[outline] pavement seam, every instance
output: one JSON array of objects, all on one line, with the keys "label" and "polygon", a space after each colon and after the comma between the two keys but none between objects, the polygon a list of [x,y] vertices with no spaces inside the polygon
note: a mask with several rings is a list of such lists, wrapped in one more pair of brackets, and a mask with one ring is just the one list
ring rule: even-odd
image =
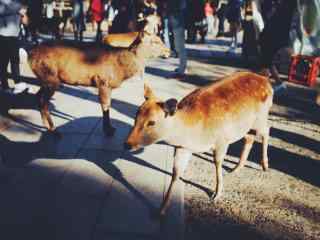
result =
[{"label": "pavement seam", "polygon": [[[77,152],[76,151],[75,157],[79,156],[80,153],[85,149],[84,146],[89,142],[90,138],[94,135],[95,131],[101,123],[101,120],[99,120],[92,129],[92,130],[86,139],[84,140],[82,145]],[[91,236],[90,239],[94,240],[94,238],[98,224],[100,218],[102,213],[99,211],[96,216],[95,220],[92,226],[92,230],[90,236]],[[103,206],[107,198],[110,194],[112,190],[112,186],[115,180],[112,176],[112,180],[110,184],[110,191],[106,191],[104,195],[101,199],[101,202],[98,209],[101,209]]]}]

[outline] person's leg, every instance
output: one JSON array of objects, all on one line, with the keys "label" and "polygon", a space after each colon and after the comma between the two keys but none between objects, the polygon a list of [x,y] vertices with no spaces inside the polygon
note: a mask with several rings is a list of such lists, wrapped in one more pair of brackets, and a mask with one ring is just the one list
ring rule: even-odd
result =
[{"label": "person's leg", "polygon": [[11,71],[12,79],[14,80],[15,84],[14,90],[13,92],[14,94],[18,94],[26,90],[27,89],[27,85],[25,82],[21,82],[20,69],[20,61],[19,52],[20,46],[18,38],[12,37],[10,43],[10,59]]},{"label": "person's leg", "polygon": [[173,30],[175,47],[178,53],[180,62],[179,67],[177,71],[180,74],[184,74],[186,69],[187,63],[187,55],[185,45],[185,31],[183,18],[182,13],[180,13],[175,16],[171,16],[171,21]]},{"label": "person's leg", "polygon": [[168,18],[164,18],[163,21],[163,36],[165,45],[170,49],[171,49],[171,46],[169,36],[169,22]]},{"label": "person's leg", "polygon": [[208,29],[207,33],[209,34],[213,34],[214,30],[214,19],[213,15],[209,16],[207,18]]},{"label": "person's leg", "polygon": [[7,69],[9,62],[9,58],[10,54],[8,50],[8,45],[7,47],[9,40],[8,42],[7,37],[0,36],[0,53],[1,51],[0,58],[0,75],[1,87],[4,91],[5,90],[9,89],[9,86],[7,76]]},{"label": "person's leg", "polygon": [[15,84],[17,84],[21,82],[20,77],[20,68],[19,47],[19,43],[17,38],[12,37],[10,43],[10,59],[11,71],[12,79],[14,80]]},{"label": "person's leg", "polygon": [[99,42],[102,40],[102,32],[101,27],[102,21],[98,22],[97,23],[97,28],[96,37],[96,41]]},{"label": "person's leg", "polygon": [[239,23],[235,23],[234,35],[235,47],[236,49],[238,46],[238,34],[240,26],[240,24]]}]

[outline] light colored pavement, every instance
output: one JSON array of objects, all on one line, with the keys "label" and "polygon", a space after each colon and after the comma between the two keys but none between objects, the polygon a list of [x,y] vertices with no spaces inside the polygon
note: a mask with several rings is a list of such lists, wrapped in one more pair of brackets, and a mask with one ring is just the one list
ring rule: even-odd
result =
[{"label": "light colored pavement", "polygon": [[[32,88],[30,94],[17,97],[13,99],[0,93],[0,102],[18,100],[10,111],[10,118],[0,116],[0,239],[37,239],[68,240],[72,239],[96,240],[109,239],[114,240],[175,239],[183,239],[184,227],[184,186],[182,182],[175,192],[166,218],[161,221],[153,216],[160,206],[171,177],[173,158],[173,148],[163,144],[154,144],[137,153],[123,152],[122,145],[133,123],[138,106],[143,102],[143,82],[137,78],[128,80],[120,88],[113,91],[111,116],[113,125],[117,128],[116,136],[108,139],[103,135],[101,113],[96,89],[80,87],[64,86],[53,96],[50,107],[54,122],[62,134],[61,140],[45,134],[34,95],[38,88],[37,81],[25,62],[22,66],[22,73]],[[160,99],[175,97],[179,99],[192,90],[237,70],[240,66],[238,56],[225,55],[227,41],[224,38],[204,44],[188,45],[188,78],[182,81],[171,79],[170,74],[177,66],[177,59],[159,59],[149,62],[145,76]]]},{"label": "light colored pavement", "polygon": [[[0,239],[76,239],[93,240],[108,239],[182,239],[184,230],[183,184],[180,184],[173,196],[171,204],[166,218],[160,221],[155,216],[170,182],[173,162],[173,148],[163,144],[154,144],[137,153],[123,152],[122,145],[133,123],[137,108],[143,101],[143,82],[137,78],[129,80],[113,92],[111,116],[113,125],[117,128],[116,136],[108,139],[103,135],[101,113],[96,89],[92,88],[65,86],[54,95],[50,107],[54,123],[62,134],[61,139],[46,135],[33,94],[38,90],[37,81],[25,62],[22,66],[22,74],[31,86],[30,94],[15,96],[0,96],[6,101],[19,100],[9,112],[11,117],[1,117],[0,153],[1,157],[0,176]],[[182,82],[167,77],[177,65],[177,59],[159,59],[149,63],[146,76],[150,81],[151,86],[160,98],[176,97],[180,98],[195,87],[192,83]]]},{"label": "light colored pavement", "polygon": [[[143,102],[143,82],[139,78],[130,79],[119,88],[113,91],[111,116],[113,125],[117,128],[116,136],[107,139],[102,132],[102,120],[96,89],[90,88],[67,86],[62,87],[53,97],[50,108],[54,123],[62,134],[61,139],[46,135],[33,94],[38,90],[37,81],[25,62],[22,66],[22,74],[32,87],[30,94],[18,97],[18,103],[9,111],[10,118],[0,116],[0,161],[0,239],[83,239],[88,240],[113,239],[117,240],[130,239],[183,239],[184,227],[184,186],[182,182],[175,192],[166,218],[161,221],[153,216],[160,206],[171,177],[173,158],[173,148],[164,144],[154,144],[137,153],[123,152],[122,145],[133,123],[138,106]],[[205,45],[199,44],[189,45],[188,78],[182,81],[171,79],[170,75],[177,66],[178,59],[159,59],[149,62],[145,76],[158,97],[164,100],[170,97],[180,98],[194,89],[235,71],[237,60],[233,55],[226,56],[226,40],[222,39]],[[212,64],[212,56],[222,57],[227,64]],[[11,97],[0,95],[0,100],[7,101]]]}]

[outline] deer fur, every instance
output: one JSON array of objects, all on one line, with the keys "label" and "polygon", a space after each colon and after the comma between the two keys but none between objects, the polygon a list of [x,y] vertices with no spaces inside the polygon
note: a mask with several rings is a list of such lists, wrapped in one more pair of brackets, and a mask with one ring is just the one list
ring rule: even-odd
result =
[{"label": "deer fur", "polygon": [[[113,47],[117,47],[126,48],[130,46],[132,44],[139,34],[138,30],[137,32],[119,33],[112,33],[105,36],[103,40],[103,43],[109,46]],[[156,34],[158,33],[158,29],[161,24],[161,19],[156,15],[152,15],[148,16],[144,19],[140,20],[143,27],[144,31],[149,33],[152,34]]]},{"label": "deer fur", "polygon": [[126,149],[135,150],[158,141],[165,141],[175,147],[175,155],[172,180],[160,210],[161,215],[164,215],[168,206],[171,193],[177,182],[182,175],[191,157],[193,152],[201,152],[213,150],[216,168],[216,188],[214,200],[218,199],[221,195],[223,187],[222,166],[229,145],[243,138],[246,140],[241,154],[239,163],[234,171],[238,170],[244,165],[254,141],[254,136],[249,134],[249,130],[255,130],[257,134],[262,136],[263,142],[262,166],[264,170],[268,170],[268,158],[267,151],[269,134],[268,119],[268,114],[272,104],[273,96],[273,90],[267,78],[250,72],[238,72],[208,86],[196,89],[185,97],[179,102],[173,98],[164,102],[159,100],[148,86],[145,86],[145,101],[138,110],[134,125],[124,145]]},{"label": "deer fur", "polygon": [[105,44],[114,47],[119,47],[126,48],[130,46],[138,36],[139,32],[130,32],[128,33],[120,33],[108,34],[105,38],[104,36],[103,43]]},{"label": "deer fur", "polygon": [[111,95],[112,89],[119,87],[124,81],[136,75],[143,76],[145,65],[147,59],[162,56],[168,57],[170,52],[158,36],[142,31],[128,49],[106,49],[105,46],[92,45],[82,46],[75,46],[58,43],[48,44],[41,44],[32,49],[29,55],[29,64],[34,73],[41,82],[41,87],[38,93],[40,100],[40,110],[43,122],[49,131],[54,131],[55,128],[48,109],[48,104],[50,99],[61,84],[89,86],[95,86],[98,88],[99,98],[103,113],[104,132],[108,135],[113,135],[115,130],[111,125],[110,121],[109,110],[111,102]]}]

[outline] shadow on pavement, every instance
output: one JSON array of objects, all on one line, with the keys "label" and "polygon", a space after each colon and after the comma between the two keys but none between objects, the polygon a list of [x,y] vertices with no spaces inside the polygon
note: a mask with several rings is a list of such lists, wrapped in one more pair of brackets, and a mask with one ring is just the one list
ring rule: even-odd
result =
[{"label": "shadow on pavement", "polygon": [[[61,85],[59,89],[56,91],[75,97],[88,100],[100,104],[98,98],[98,94],[93,93],[84,89],[75,88],[68,85]],[[137,106],[130,103],[115,99],[112,98],[112,102],[111,107],[124,114],[132,118],[136,117],[135,116],[135,113],[137,109]],[[22,80],[27,83],[29,84],[36,85],[40,86],[40,82],[38,79],[31,77],[23,77]],[[118,106],[123,106],[126,105],[125,111],[120,107],[119,109]],[[55,112],[55,111],[52,111],[52,106],[50,110],[54,116]],[[56,110],[56,113],[62,115],[65,113],[57,112]],[[52,97],[55,98],[55,95]],[[20,108],[24,108],[23,106]],[[101,115],[102,117],[102,112]]]},{"label": "shadow on pavement", "polygon": [[[318,176],[320,168],[320,163],[319,159],[314,159],[303,155],[299,155],[279,148],[274,146],[269,145],[269,167],[277,170],[302,180],[316,186],[320,187],[320,180]],[[271,128],[271,136],[276,138],[280,135],[285,138],[286,142],[293,144],[313,150],[320,143],[309,139],[307,141],[303,138],[298,137],[294,134],[287,134],[287,132],[277,129]],[[262,153],[262,144],[255,142],[248,158],[248,161],[251,161],[260,164]],[[240,141],[231,145],[227,154],[239,158],[241,152],[242,146],[242,142]],[[311,148],[309,144],[309,143],[311,143]]]},{"label": "shadow on pavement", "polygon": [[[44,132],[38,142],[13,141],[0,134],[0,161],[0,187],[2,196],[0,202],[0,238],[9,239],[60,239],[93,239],[93,235],[97,235],[100,230],[96,228],[102,218],[101,211],[108,203],[107,198],[111,191],[118,196],[122,196],[120,200],[131,208],[136,208],[129,203],[133,201],[124,192],[110,187],[114,181],[118,182],[140,202],[150,213],[150,217],[159,207],[135,186],[130,183],[123,175],[115,162],[119,158],[154,170],[161,173],[171,175],[171,173],[127,152],[102,150],[96,155],[90,154],[90,150],[82,149],[71,153],[65,152],[77,142],[77,135],[70,139],[66,137],[67,133],[63,133],[61,139]],[[69,122],[61,127],[66,128],[71,124],[80,124],[89,121],[99,122],[97,118],[80,118]],[[128,124],[113,119],[116,126],[126,129],[131,128]],[[162,199],[162,191],[158,193],[157,199]],[[122,208],[116,211],[122,212]],[[140,219],[136,219],[138,224]]]}]

